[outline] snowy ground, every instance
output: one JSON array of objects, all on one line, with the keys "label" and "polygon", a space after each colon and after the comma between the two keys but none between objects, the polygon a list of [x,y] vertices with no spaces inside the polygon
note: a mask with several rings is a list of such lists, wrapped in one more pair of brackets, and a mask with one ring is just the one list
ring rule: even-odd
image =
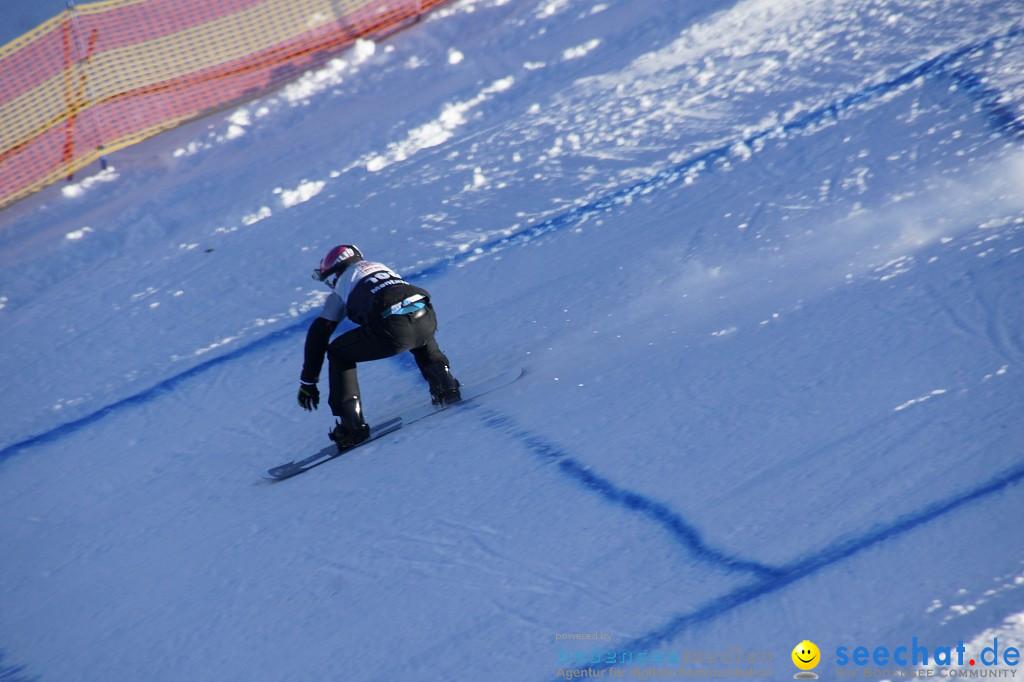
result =
[{"label": "snowy ground", "polygon": [[[0,545],[0,679],[551,680],[566,668],[630,668],[572,661],[596,641],[555,639],[560,634],[604,633],[603,651],[719,652],[691,665],[633,664],[632,671],[735,668],[724,652],[768,653],[755,667],[787,679],[796,671],[788,653],[805,638],[822,648],[821,676],[837,675],[836,648],[965,645],[974,657],[997,636],[1001,647],[1024,645],[1024,458],[1024,23],[1014,2],[693,1],[482,0],[456,3],[382,44],[363,43],[281,92],[110,156],[111,171],[54,187],[0,213]],[[330,415],[307,416],[293,403],[304,332],[324,295],[307,276],[327,247],[350,240],[431,290],[440,316],[439,340],[464,380],[510,364],[526,367],[523,379],[470,407],[420,423],[287,483],[266,484],[259,471],[321,446]],[[427,393],[409,362],[400,358],[360,370],[369,417],[384,418]]]},{"label": "snowy ground", "polygon": [[40,24],[52,18],[68,8],[69,4],[68,0],[5,0],[3,6],[3,15],[0,19],[0,45],[5,44],[34,29]]}]

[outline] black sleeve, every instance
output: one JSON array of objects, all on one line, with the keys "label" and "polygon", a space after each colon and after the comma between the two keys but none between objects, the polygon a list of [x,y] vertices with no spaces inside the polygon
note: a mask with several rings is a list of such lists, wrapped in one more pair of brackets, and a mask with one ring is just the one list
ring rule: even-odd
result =
[{"label": "black sleeve", "polygon": [[311,324],[306,337],[304,353],[304,363],[301,375],[301,381],[308,383],[317,383],[332,334],[338,323],[319,316]]}]

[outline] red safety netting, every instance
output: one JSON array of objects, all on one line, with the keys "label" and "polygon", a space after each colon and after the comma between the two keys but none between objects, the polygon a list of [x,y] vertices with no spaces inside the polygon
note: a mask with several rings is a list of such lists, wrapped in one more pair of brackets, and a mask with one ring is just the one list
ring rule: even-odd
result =
[{"label": "red safety netting", "polygon": [[0,207],[14,202],[113,151],[210,112],[276,88],[362,37],[377,39],[398,30],[445,0],[158,0],[108,0],[76,6],[0,48]]}]

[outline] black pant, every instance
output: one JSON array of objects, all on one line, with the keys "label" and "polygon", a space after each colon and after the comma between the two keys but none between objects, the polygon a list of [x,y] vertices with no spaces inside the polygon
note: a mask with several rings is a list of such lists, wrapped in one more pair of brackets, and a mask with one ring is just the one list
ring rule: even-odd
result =
[{"label": "black pant", "polygon": [[374,317],[369,323],[346,332],[333,341],[328,349],[330,395],[328,401],[335,416],[341,416],[340,406],[344,400],[361,397],[355,364],[391,357],[405,351],[411,352],[422,374],[426,379],[425,368],[440,361],[448,366],[448,359],[441,351],[434,338],[437,327],[435,312],[428,303],[425,308],[415,313],[403,315],[392,315],[386,318]]}]

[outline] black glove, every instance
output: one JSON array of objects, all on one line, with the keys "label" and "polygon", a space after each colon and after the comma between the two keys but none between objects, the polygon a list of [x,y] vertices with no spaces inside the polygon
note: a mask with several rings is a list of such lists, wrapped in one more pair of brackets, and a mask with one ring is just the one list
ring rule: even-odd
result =
[{"label": "black glove", "polygon": [[301,383],[298,395],[298,402],[301,407],[307,411],[311,411],[318,408],[319,401],[320,397],[318,388],[316,384],[309,384]]}]

